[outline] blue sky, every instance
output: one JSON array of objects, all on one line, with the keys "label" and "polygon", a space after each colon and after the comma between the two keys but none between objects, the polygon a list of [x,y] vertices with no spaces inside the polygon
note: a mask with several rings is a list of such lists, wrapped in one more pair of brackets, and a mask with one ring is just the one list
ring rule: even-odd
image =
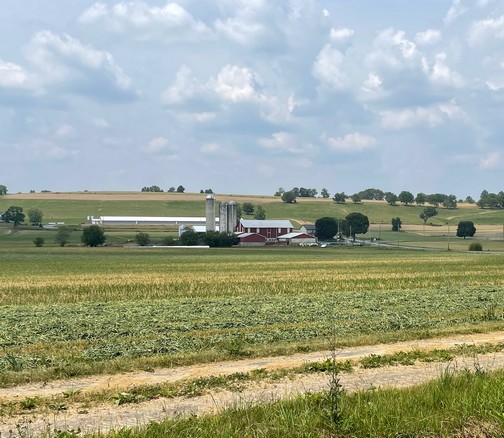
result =
[{"label": "blue sky", "polygon": [[135,190],[155,184],[165,189],[182,184],[190,192],[211,188],[218,193],[273,194],[278,188],[309,187],[350,194],[371,187],[398,193],[403,190],[477,197],[483,189],[493,192],[503,191],[504,147],[504,3],[500,0],[343,0],[207,0],[165,1],[3,0],[0,12],[0,180],[10,191]]}]

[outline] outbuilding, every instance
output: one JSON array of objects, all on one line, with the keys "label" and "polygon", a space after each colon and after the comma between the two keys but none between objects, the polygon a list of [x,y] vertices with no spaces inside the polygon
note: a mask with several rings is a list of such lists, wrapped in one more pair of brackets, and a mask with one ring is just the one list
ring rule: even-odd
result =
[{"label": "outbuilding", "polygon": [[277,237],[280,244],[293,245],[317,245],[317,238],[308,234],[299,232],[292,232]]},{"label": "outbuilding", "polygon": [[241,219],[237,227],[237,232],[248,233],[254,233],[259,234],[265,237],[269,240],[275,241],[278,236],[289,233],[293,231],[293,224],[288,220],[249,220]]},{"label": "outbuilding", "polygon": [[242,233],[237,236],[239,240],[239,246],[265,246],[266,244],[267,239],[265,236],[255,233]]}]

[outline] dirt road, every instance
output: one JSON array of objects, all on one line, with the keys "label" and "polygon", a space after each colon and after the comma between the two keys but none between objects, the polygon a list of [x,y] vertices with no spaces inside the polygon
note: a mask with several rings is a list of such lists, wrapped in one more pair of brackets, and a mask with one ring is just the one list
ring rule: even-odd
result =
[{"label": "dirt road", "polygon": [[[62,412],[47,414],[30,414],[0,418],[0,436],[21,436],[17,427],[35,437],[49,430],[80,429],[84,431],[103,431],[146,424],[151,421],[160,421],[175,414],[196,414],[213,413],[230,406],[243,405],[299,395],[307,391],[316,392],[328,388],[328,377],[324,374],[299,375],[275,382],[250,383],[240,392],[217,390],[205,395],[191,398],[179,397],[168,399],[158,399],[138,404],[117,406],[108,404],[85,409],[74,407]],[[331,356],[329,351],[295,355],[224,362],[158,370],[151,372],[139,372],[116,375],[95,376],[5,389],[0,389],[0,400],[4,401],[36,397],[50,397],[72,389],[88,393],[110,389],[124,391],[135,386],[179,381],[205,376],[227,375],[238,372],[249,372],[255,369],[265,369],[270,370],[295,367],[311,362],[322,361]],[[410,366],[385,367],[374,369],[357,368],[353,373],[341,375],[341,384],[348,391],[393,385],[399,387],[421,383],[438,376],[448,366],[458,369],[473,369],[477,366],[487,370],[504,368],[504,353],[495,353],[474,357],[461,357],[449,364],[431,363],[420,363]],[[448,338],[424,340],[341,349],[337,353],[337,360],[357,360],[372,354],[380,355],[391,354],[399,351],[449,349],[461,344],[475,345],[489,343],[504,343],[504,332],[455,336]]]}]

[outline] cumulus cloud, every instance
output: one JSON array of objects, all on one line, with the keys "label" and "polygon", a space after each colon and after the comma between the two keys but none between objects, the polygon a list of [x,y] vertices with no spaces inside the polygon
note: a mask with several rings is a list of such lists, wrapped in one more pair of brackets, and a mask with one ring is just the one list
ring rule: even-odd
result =
[{"label": "cumulus cloud", "polygon": [[90,96],[101,99],[124,97],[132,98],[135,94],[131,80],[117,63],[109,52],[97,50],[68,35],[59,36],[49,31],[44,31],[36,33],[25,50],[26,56],[38,71],[37,77],[43,87],[57,86],[66,89],[70,92]]},{"label": "cumulus cloud", "polygon": [[425,57],[422,60],[423,69],[431,81],[436,84],[456,87],[460,87],[464,85],[464,80],[459,73],[449,68],[446,64],[447,55],[443,52],[436,55],[433,65],[429,65],[429,63]]},{"label": "cumulus cloud", "polygon": [[445,17],[444,20],[445,25],[450,25],[463,15],[468,12],[468,8],[466,7],[462,4],[461,0],[453,0],[452,4]]},{"label": "cumulus cloud", "polygon": [[338,44],[347,43],[351,40],[354,34],[354,30],[353,29],[345,28],[331,28],[330,33],[330,38],[331,42]]},{"label": "cumulus cloud", "polygon": [[169,143],[167,139],[163,137],[158,137],[150,140],[146,148],[145,147],[146,152],[154,154],[162,152],[166,150],[167,150],[168,145]]},{"label": "cumulus cloud", "polygon": [[109,6],[100,2],[94,4],[83,12],[78,19],[84,24],[103,24],[108,30],[120,33],[132,33],[142,40],[151,40],[159,38],[173,38],[179,40],[183,38],[193,39],[211,32],[206,24],[194,18],[186,9],[176,2],[167,2],[163,7],[151,6],[144,2],[122,2]]},{"label": "cumulus cloud", "polygon": [[369,149],[374,148],[376,144],[376,138],[372,136],[367,135],[357,132],[355,132],[341,137],[334,138],[323,135],[322,138],[329,146],[330,149],[335,152],[360,152]]},{"label": "cumulus cloud", "polygon": [[468,41],[470,45],[486,44],[489,41],[496,40],[502,42],[504,39],[504,15],[497,18],[490,18],[475,22],[470,28],[468,36]]},{"label": "cumulus cloud", "polygon": [[163,103],[170,105],[183,103],[192,98],[198,95],[200,95],[206,92],[205,87],[194,77],[190,68],[185,65],[182,65],[177,73],[174,81],[162,94],[161,99]]},{"label": "cumulus cloud", "polygon": [[348,79],[343,69],[344,57],[343,53],[327,44],[319,53],[312,67],[312,72],[313,76],[326,86],[335,90],[342,90],[346,88]]},{"label": "cumulus cloud", "polygon": [[257,97],[255,87],[256,81],[254,73],[249,69],[245,67],[241,67],[234,65],[226,65],[221,69],[212,85],[212,87],[217,94],[224,100],[235,102],[251,100]]},{"label": "cumulus cloud", "polygon": [[283,153],[287,152],[293,154],[304,154],[307,150],[312,148],[312,146],[306,146],[301,143],[297,137],[292,134],[281,131],[273,134],[271,138],[263,138],[259,139],[259,144],[265,149],[272,152],[279,153]]},{"label": "cumulus cloud", "polygon": [[442,35],[440,31],[435,29],[428,29],[425,31],[416,33],[415,40],[415,42],[419,45],[427,46],[429,45],[433,45],[437,43],[442,39]]},{"label": "cumulus cloud", "polygon": [[409,108],[400,110],[387,110],[380,113],[383,128],[398,130],[409,128],[420,125],[426,125],[430,127],[435,127],[444,123],[448,120],[456,120],[467,121],[467,115],[456,103],[450,102],[424,107]]},{"label": "cumulus cloud", "polygon": [[9,62],[5,61],[0,57],[0,87],[11,88],[25,88],[29,87],[31,81],[30,74],[22,67],[16,64]]},{"label": "cumulus cloud", "polygon": [[369,73],[368,77],[361,88],[365,95],[364,98],[375,98],[380,96],[382,92],[382,85],[383,81],[381,77],[377,74],[373,73]]}]

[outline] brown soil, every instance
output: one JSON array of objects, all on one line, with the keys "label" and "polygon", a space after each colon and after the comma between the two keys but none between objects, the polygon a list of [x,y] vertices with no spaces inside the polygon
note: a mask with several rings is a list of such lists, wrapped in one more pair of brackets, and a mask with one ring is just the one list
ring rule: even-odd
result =
[{"label": "brown soil", "polygon": [[[308,391],[315,392],[328,388],[328,378],[326,374],[301,375],[273,383],[269,382],[250,383],[239,392],[220,389],[199,397],[178,397],[170,399],[158,399],[138,404],[117,406],[109,404],[87,408],[71,406],[67,411],[45,414],[29,414],[0,418],[0,436],[20,436],[28,430],[34,437],[50,430],[64,430],[103,431],[146,424],[151,421],[160,421],[176,414],[197,414],[214,413],[227,407],[275,400],[298,395]],[[173,382],[205,376],[227,375],[238,372],[249,372],[255,369],[265,369],[270,370],[296,367],[310,362],[326,360],[332,353],[328,351],[295,355],[214,363],[167,369],[160,369],[153,372],[138,372],[115,375],[105,375],[0,389],[0,401],[22,400],[28,397],[49,397],[71,390],[81,390],[84,394],[110,389],[120,392],[136,386],[159,383]],[[504,368],[504,352],[473,357],[459,358],[449,364],[431,363],[418,363],[414,365],[368,369],[358,368],[350,374],[341,374],[341,383],[346,390],[351,391],[390,386],[403,387],[421,383],[436,377],[448,366],[455,369],[481,369],[490,370]],[[337,351],[337,360],[357,360],[370,354],[383,355],[400,351],[446,349],[462,344],[504,343],[504,331],[484,334],[464,335],[445,338],[348,348]],[[22,427],[21,433],[16,429]]]}]

